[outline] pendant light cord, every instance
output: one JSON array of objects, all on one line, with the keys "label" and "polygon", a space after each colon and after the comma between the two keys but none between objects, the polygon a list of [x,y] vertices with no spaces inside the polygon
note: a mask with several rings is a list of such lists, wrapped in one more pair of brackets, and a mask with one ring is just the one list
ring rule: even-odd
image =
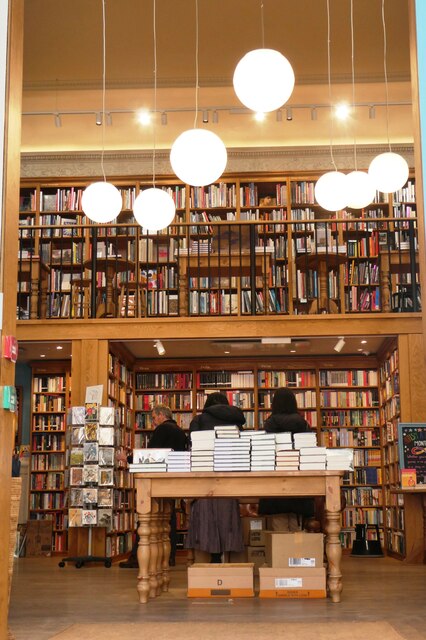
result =
[{"label": "pendant light cord", "polygon": [[106,182],[106,176],[104,166],[105,140],[105,113],[106,91],[106,21],[105,0],[102,0],[102,115],[102,119],[101,126],[102,130],[101,134],[102,142],[101,165],[101,169],[103,176],[104,182]]},{"label": "pendant light cord", "polygon": [[350,0],[350,13],[351,41],[351,62],[352,84],[352,106],[353,122],[352,122],[354,137],[354,168],[357,172],[357,158],[355,122],[354,123],[355,105],[355,73],[354,50],[354,25],[353,4],[353,0]]},{"label": "pendant light cord", "polygon": [[198,100],[199,78],[199,44],[198,7],[198,0],[195,0],[195,72],[196,76],[195,87],[195,106],[194,129],[198,128],[197,127],[198,113]]},{"label": "pendant light cord", "polygon": [[260,3],[261,23],[262,46],[263,50],[265,48],[265,44],[264,27],[264,13],[263,8],[264,10],[264,5],[263,0],[261,0]]},{"label": "pendant light cord", "polygon": [[382,0],[382,17],[383,35],[383,39],[384,77],[385,82],[386,102],[386,128],[388,144],[390,153],[392,151],[391,146],[389,132],[389,101],[388,86],[387,63],[387,36],[386,32],[385,9],[385,0]]},{"label": "pendant light cord", "polygon": [[334,159],[333,150],[333,134],[334,114],[332,102],[331,81],[331,55],[330,51],[331,47],[330,34],[330,0],[327,0],[327,55],[328,77],[328,90],[329,94],[330,116],[330,151],[331,161],[334,168],[337,172],[337,167]]},{"label": "pendant light cord", "polygon": [[155,184],[156,176],[155,172],[156,158],[156,128],[157,106],[157,49],[156,26],[156,0],[153,0],[153,33],[154,55],[154,103],[153,126],[153,151],[152,164],[153,184],[153,188],[155,188]]}]

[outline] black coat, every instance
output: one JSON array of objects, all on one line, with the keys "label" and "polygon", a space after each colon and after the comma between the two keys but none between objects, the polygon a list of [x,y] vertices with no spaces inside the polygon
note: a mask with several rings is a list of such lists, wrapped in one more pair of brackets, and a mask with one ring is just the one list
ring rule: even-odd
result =
[{"label": "black coat", "polygon": [[245,422],[245,418],[242,410],[238,407],[220,404],[214,405],[202,410],[202,413],[193,418],[190,424],[190,432],[195,431],[213,430],[215,426],[227,426],[236,425],[241,429]]},{"label": "black coat", "polygon": [[188,447],[188,440],[186,434],[177,424],[175,420],[171,419],[165,421],[156,427],[151,437],[147,446],[149,448],[170,448],[176,451],[185,451]]},{"label": "black coat", "polygon": [[264,423],[264,430],[271,433],[289,432],[294,433],[307,432],[311,430],[309,425],[307,422],[299,413],[287,414],[281,413],[283,414],[271,414]]}]

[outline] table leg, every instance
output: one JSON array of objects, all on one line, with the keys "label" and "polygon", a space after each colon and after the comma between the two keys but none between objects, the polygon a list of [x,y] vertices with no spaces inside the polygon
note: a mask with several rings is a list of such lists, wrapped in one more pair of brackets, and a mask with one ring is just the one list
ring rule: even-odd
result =
[{"label": "table leg", "polygon": [[156,573],[157,579],[157,590],[156,595],[158,596],[161,594],[163,585],[163,530],[164,508],[164,499],[159,502],[159,509],[157,527],[157,546],[158,550],[157,561]]},{"label": "table leg", "polygon": [[149,568],[149,598],[155,598],[157,594],[157,589],[158,585],[157,578],[158,543],[159,507],[158,500],[152,499],[151,505],[151,518],[150,542],[149,549],[150,547]]},{"label": "table leg", "polygon": [[137,588],[139,593],[139,598],[141,603],[146,603],[149,597],[150,587],[149,575],[150,559],[151,514],[150,512],[146,514],[138,514],[139,522],[138,532],[139,536],[139,544],[137,554],[139,567],[138,582]]},{"label": "table leg", "polygon": [[169,563],[171,545],[170,544],[170,526],[171,506],[170,501],[164,499],[163,524],[163,557],[162,561],[163,577],[163,584],[162,588],[167,593],[170,582]]},{"label": "table leg", "polygon": [[342,554],[341,542],[339,535],[341,527],[340,522],[341,515],[339,511],[335,511],[325,510],[326,550],[326,554],[328,562],[328,566],[327,570],[328,576],[328,588],[332,602],[340,602],[342,587],[341,558]]}]

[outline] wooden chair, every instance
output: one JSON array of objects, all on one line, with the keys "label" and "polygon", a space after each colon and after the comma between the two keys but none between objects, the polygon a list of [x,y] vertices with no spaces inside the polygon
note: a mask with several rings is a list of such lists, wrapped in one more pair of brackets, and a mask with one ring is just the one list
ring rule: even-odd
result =
[{"label": "wooden chair", "polygon": [[73,318],[82,318],[86,319],[89,318],[90,312],[91,279],[87,277],[77,277],[72,279],[71,298],[72,307],[71,314]]},{"label": "wooden chair", "polygon": [[145,313],[145,306],[141,290],[139,284],[136,282],[123,282],[118,286],[120,287],[119,300],[119,317],[143,317]]}]

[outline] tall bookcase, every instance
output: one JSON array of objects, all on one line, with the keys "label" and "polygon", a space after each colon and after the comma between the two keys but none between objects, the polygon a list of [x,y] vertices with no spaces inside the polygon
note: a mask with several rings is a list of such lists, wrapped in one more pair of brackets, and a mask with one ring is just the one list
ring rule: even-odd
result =
[{"label": "tall bookcase", "polygon": [[70,405],[70,370],[68,364],[60,361],[41,364],[32,363],[31,448],[31,460],[29,506],[30,519],[41,520],[52,520],[52,552],[62,552],[67,549],[67,530],[65,481],[66,457],[66,412]]},{"label": "tall bookcase", "polygon": [[385,349],[380,367],[380,386],[381,404],[380,419],[382,435],[384,476],[383,480],[384,492],[384,510],[385,546],[388,553],[400,557],[405,554],[404,533],[404,499],[402,495],[391,493],[392,489],[397,489],[400,485],[398,445],[398,423],[401,419],[400,410],[399,357],[397,341],[392,339]]},{"label": "tall bookcase", "polygon": [[[130,454],[134,445],[134,434],[133,430],[134,416],[134,375],[131,367],[126,364],[127,358],[116,348],[110,347],[110,352],[108,356],[108,406],[115,408],[117,417],[116,421],[114,443],[116,451],[120,451],[126,455]],[[132,477],[128,470],[126,461],[117,461],[117,455],[114,472],[113,526],[111,531],[106,534],[106,556],[113,557],[124,554],[130,550],[132,546],[135,523],[135,507]]]},{"label": "tall bookcase", "polygon": [[[401,191],[360,211],[342,210],[334,218],[315,203],[314,190],[316,175],[260,175],[248,176],[225,176],[222,181],[206,187],[190,187],[172,179],[159,179],[158,186],[171,194],[177,206],[175,220],[168,229],[151,234],[136,224],[131,210],[135,196],[151,184],[134,178],[118,178],[115,182],[122,194],[123,206],[117,225],[92,231],[81,209],[81,197],[86,184],[71,180],[38,182],[23,181],[19,217],[20,222],[18,318],[80,318],[88,315],[92,302],[88,292],[91,281],[92,256],[95,252],[98,260],[95,278],[97,288],[96,311],[100,312],[106,303],[113,304],[115,317],[203,315],[302,314],[312,312],[318,300],[335,312],[411,311],[418,302],[417,268],[408,258],[417,250],[415,184],[412,178]],[[249,252],[255,250],[255,265],[248,263]]]}]

